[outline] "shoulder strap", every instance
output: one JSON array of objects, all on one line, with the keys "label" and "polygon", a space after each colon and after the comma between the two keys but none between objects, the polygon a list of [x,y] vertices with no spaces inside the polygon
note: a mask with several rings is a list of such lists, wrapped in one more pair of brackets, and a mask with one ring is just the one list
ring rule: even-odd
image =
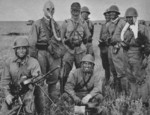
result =
[{"label": "shoulder strap", "polygon": [[79,23],[77,23],[77,24],[74,28],[72,32],[71,32],[69,37],[73,36],[72,35],[77,29],[79,25]]},{"label": "shoulder strap", "polygon": [[92,76],[91,75],[87,81],[86,82],[84,78],[83,77],[84,84],[81,86],[83,87],[77,86],[76,90],[77,89],[81,89],[85,87],[86,85],[86,88],[89,81],[90,81]]}]

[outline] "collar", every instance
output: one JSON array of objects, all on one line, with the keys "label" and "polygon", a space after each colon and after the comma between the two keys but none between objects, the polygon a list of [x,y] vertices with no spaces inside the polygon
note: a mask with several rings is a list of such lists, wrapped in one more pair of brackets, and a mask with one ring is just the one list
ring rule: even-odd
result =
[{"label": "collar", "polygon": [[74,20],[73,16],[71,19],[71,21],[72,21],[76,23],[79,23],[81,20],[81,18],[78,18],[78,20]]},{"label": "collar", "polygon": [[50,19],[45,16],[44,15],[44,19],[48,21],[50,21]]},{"label": "collar", "polygon": [[22,60],[20,59],[16,56],[14,57],[13,62],[17,63],[18,64],[20,65],[18,66],[27,64],[28,60],[30,56],[28,54],[25,58],[25,59]]}]

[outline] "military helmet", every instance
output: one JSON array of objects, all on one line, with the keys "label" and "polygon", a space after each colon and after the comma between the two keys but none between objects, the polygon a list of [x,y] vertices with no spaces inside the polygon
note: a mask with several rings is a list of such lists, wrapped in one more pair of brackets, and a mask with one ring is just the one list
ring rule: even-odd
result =
[{"label": "military helmet", "polygon": [[131,7],[127,9],[125,13],[125,17],[137,17],[138,15],[137,10],[135,8]]},{"label": "military helmet", "polygon": [[25,37],[18,37],[20,38],[16,38],[13,45],[13,48],[22,47],[29,47],[29,42],[27,38]]},{"label": "military helmet", "polygon": [[89,8],[86,6],[85,6],[81,8],[81,13],[84,12],[86,12],[90,14]]},{"label": "military helmet", "polygon": [[94,57],[92,55],[88,54],[86,55],[82,58],[81,62],[90,62],[94,64]]},{"label": "military helmet", "polygon": [[116,13],[120,14],[119,9],[116,5],[112,5],[111,7],[110,5],[109,12],[118,12]]},{"label": "military helmet", "polygon": [[105,9],[107,10],[102,14],[107,15],[105,14],[109,13],[109,9]]},{"label": "military helmet", "polygon": [[73,4],[72,2],[71,9],[77,10],[81,10],[81,6],[80,3],[76,2],[74,2]]}]

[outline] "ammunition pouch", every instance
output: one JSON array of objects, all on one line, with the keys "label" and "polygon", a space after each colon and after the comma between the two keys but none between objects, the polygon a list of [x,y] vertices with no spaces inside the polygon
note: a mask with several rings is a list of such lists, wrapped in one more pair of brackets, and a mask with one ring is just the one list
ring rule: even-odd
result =
[{"label": "ammunition pouch", "polygon": [[48,43],[45,43],[40,42],[36,43],[36,48],[40,50],[47,50],[48,46]]},{"label": "ammunition pouch", "polygon": [[72,41],[73,45],[76,47],[80,46],[82,44],[82,40],[73,38]]}]

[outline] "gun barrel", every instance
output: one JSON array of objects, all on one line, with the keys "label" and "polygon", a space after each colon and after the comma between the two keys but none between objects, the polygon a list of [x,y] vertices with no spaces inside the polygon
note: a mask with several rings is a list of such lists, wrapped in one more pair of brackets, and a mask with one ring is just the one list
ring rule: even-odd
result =
[{"label": "gun barrel", "polygon": [[57,67],[53,69],[48,72],[43,76],[41,78],[34,82],[32,83],[38,83],[46,79],[47,75],[48,75],[53,72],[59,68],[61,67],[59,66],[57,66]]}]

